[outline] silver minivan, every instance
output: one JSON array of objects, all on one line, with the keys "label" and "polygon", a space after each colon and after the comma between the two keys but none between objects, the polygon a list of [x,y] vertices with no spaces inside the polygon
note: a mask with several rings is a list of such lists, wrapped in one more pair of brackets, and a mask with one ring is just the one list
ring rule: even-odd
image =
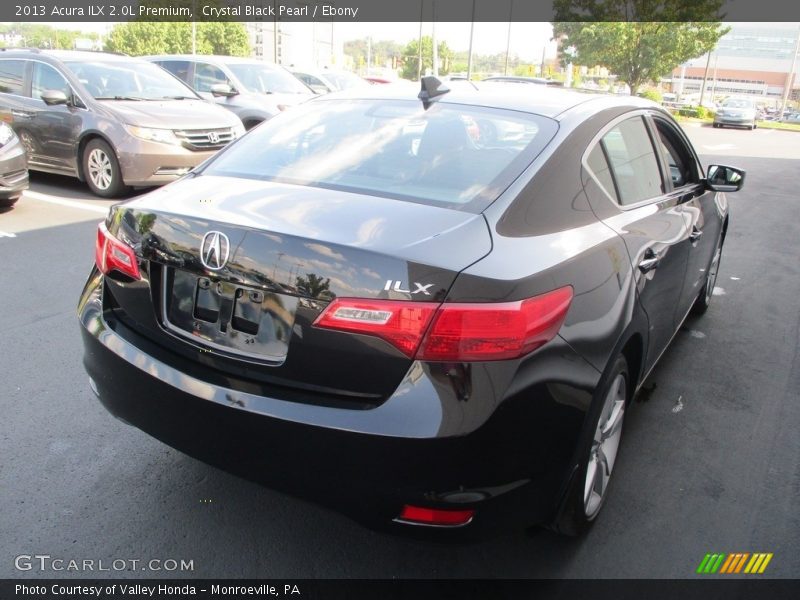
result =
[{"label": "silver minivan", "polygon": [[177,179],[243,133],[244,128],[239,118],[198,96],[190,87],[149,62],[127,56],[107,53],[26,49],[0,51],[0,117],[11,125],[25,148],[30,169],[72,176],[86,182],[94,193],[103,197],[116,197],[132,187],[161,185]]}]

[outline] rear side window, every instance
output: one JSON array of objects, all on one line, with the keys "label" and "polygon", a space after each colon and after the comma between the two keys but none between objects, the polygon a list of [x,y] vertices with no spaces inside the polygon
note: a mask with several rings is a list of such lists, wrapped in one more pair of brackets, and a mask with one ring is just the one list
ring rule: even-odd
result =
[{"label": "rear side window", "polygon": [[[617,200],[622,205],[632,205],[659,196],[665,192],[656,154],[643,117],[637,116],[620,123],[603,136],[599,143],[611,169],[611,173],[616,184]],[[601,174],[595,173],[599,180]]]},{"label": "rear side window", "polygon": [[25,65],[25,61],[21,60],[0,60],[0,92],[21,95],[23,95],[23,76]]},{"label": "rear side window", "polygon": [[601,144],[596,144],[589,155],[587,160],[589,168],[596,177],[607,194],[616,201],[618,201],[616,189],[610,169]]},{"label": "rear side window", "polygon": [[557,129],[556,121],[532,114],[439,102],[425,110],[419,101],[358,100],[331,100],[321,99],[300,105],[268,121],[212,160],[204,174],[262,179],[314,187],[329,188],[477,211],[482,210],[507,187],[551,140]]}]

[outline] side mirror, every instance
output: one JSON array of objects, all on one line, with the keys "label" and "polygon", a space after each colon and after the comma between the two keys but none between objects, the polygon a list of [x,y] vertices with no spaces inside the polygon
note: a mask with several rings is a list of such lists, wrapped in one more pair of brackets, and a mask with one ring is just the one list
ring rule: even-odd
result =
[{"label": "side mirror", "polygon": [[227,97],[235,96],[239,93],[229,85],[223,83],[219,83],[211,86],[210,90],[213,96],[218,97],[222,96]]},{"label": "side mirror", "polygon": [[45,90],[40,97],[44,101],[46,105],[50,106],[62,104],[66,105],[69,101],[66,95],[63,91],[57,90]]},{"label": "side mirror", "polygon": [[714,191],[721,192],[734,192],[738,191],[742,188],[745,177],[745,171],[734,167],[718,165],[710,165],[707,172],[706,187]]}]

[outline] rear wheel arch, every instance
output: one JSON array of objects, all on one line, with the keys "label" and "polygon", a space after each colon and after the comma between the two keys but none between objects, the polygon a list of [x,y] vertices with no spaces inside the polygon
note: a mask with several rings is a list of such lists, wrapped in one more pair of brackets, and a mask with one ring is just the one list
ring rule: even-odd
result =
[{"label": "rear wheel arch", "polygon": [[644,341],[642,335],[638,332],[633,332],[624,344],[620,352],[625,358],[628,365],[629,372],[628,385],[628,403],[631,402],[641,380],[644,363]]}]

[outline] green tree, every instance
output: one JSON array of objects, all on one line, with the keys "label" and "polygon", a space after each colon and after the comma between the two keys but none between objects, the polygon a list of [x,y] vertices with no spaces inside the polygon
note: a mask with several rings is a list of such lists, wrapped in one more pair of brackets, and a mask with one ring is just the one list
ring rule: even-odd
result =
[{"label": "green tree", "polygon": [[28,23],[8,23],[0,25],[0,33],[14,35],[20,35],[23,39],[21,44],[27,47],[36,48],[63,49],[73,49],[75,40],[79,38],[86,38],[95,41],[99,38],[96,33],[86,33],[73,30],[65,30],[57,29],[47,25]]},{"label": "green tree", "polygon": [[305,277],[300,276],[296,277],[296,288],[302,293],[315,298],[328,297],[332,298],[336,296],[330,292],[330,279],[319,276],[313,273],[307,273]]},{"label": "green tree", "polygon": [[[720,10],[724,0],[698,0],[690,5],[683,0],[661,0],[657,3],[650,0],[554,0],[555,18],[553,24],[555,37],[567,36],[561,42],[562,62],[567,62],[563,52],[567,47],[574,46],[578,53],[572,62],[588,66],[603,65],[618,76],[619,81],[629,84],[632,94],[636,94],[640,86],[649,82],[656,82],[682,63],[711,51],[723,35],[730,30],[716,20],[724,17]],[[578,21],[581,17],[589,20]]]},{"label": "green tree", "polygon": [[[401,76],[406,79],[417,80],[419,57],[419,40],[413,40],[406,45],[403,51],[403,58],[404,62]],[[438,44],[438,56],[440,63],[439,73],[444,76],[450,72],[450,65],[453,59],[453,51],[447,46],[446,42],[443,41]],[[433,40],[431,36],[422,36],[422,73],[433,67]]]},{"label": "green tree", "polygon": [[[106,49],[136,56],[151,54],[188,53],[192,52],[191,31],[192,27],[190,22],[154,22],[137,21],[115,25],[106,41]],[[246,56],[251,53],[246,29],[242,23],[232,22],[197,22],[196,27],[196,48],[198,54],[215,54],[239,56]]]},{"label": "green tree", "polygon": [[[373,66],[382,67],[396,59],[400,59],[403,54],[403,50],[404,46],[400,43],[393,41],[372,41],[371,48],[371,61]],[[352,58],[355,65],[366,65],[368,53],[367,44],[367,40],[363,38],[344,42],[344,53]]]}]

